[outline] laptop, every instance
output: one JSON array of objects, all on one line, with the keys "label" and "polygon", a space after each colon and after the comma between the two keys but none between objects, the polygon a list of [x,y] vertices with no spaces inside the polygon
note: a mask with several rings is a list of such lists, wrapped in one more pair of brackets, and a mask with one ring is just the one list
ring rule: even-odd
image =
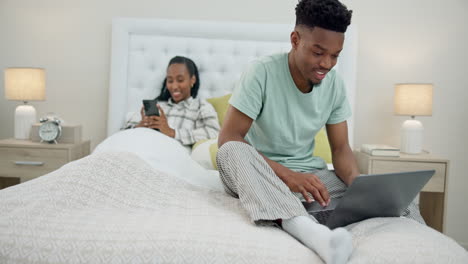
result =
[{"label": "laptop", "polygon": [[323,207],[317,202],[308,203],[304,202],[303,203],[308,213],[316,217],[318,221],[332,229],[374,217],[399,217],[414,199],[420,191],[434,174],[436,170],[419,171],[366,175],[362,175],[356,178],[341,198],[332,199],[328,206]]}]

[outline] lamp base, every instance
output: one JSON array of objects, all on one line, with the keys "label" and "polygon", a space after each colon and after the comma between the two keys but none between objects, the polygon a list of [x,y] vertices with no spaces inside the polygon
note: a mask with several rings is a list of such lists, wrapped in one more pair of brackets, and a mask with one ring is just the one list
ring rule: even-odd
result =
[{"label": "lamp base", "polygon": [[33,106],[24,104],[25,105],[20,105],[16,108],[15,112],[14,129],[14,135],[15,139],[29,139],[30,137],[30,133],[32,125],[36,122],[36,111],[34,107]]},{"label": "lamp base", "polygon": [[424,129],[422,124],[420,121],[413,119],[407,120],[402,124],[401,131],[401,142],[400,151],[409,154],[418,154],[422,152],[423,135]]}]

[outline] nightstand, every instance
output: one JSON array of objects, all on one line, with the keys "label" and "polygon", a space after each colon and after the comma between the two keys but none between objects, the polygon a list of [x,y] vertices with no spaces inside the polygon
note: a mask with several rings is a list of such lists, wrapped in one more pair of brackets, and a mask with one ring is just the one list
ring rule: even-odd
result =
[{"label": "nightstand", "polygon": [[90,141],[88,140],[73,144],[54,144],[34,142],[27,140],[5,139],[0,141],[0,189],[41,176],[57,169],[69,162],[83,157],[90,154]]},{"label": "nightstand", "polygon": [[445,222],[447,195],[447,180],[449,164],[448,160],[429,154],[424,153],[422,154],[412,155],[401,153],[399,157],[390,157],[372,156],[356,150],[354,153],[355,154],[360,172],[364,174],[375,174],[397,172],[434,169],[435,173],[422,190],[420,194],[419,204],[421,215],[429,226],[441,232],[445,230],[444,226]]}]

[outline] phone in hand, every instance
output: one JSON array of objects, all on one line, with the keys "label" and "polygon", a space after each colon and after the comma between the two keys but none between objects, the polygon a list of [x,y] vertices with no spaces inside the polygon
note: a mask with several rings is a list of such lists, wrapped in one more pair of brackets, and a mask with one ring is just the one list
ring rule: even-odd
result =
[{"label": "phone in hand", "polygon": [[159,110],[157,107],[157,100],[153,99],[155,100],[143,100],[143,104],[146,116],[159,116]]}]

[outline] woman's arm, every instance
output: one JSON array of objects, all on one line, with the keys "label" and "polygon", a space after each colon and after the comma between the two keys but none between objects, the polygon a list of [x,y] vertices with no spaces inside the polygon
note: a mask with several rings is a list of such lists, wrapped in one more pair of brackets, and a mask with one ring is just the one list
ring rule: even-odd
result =
[{"label": "woman's arm", "polygon": [[175,129],[175,139],[179,140],[184,145],[191,145],[201,140],[206,139],[217,138],[220,128],[217,114],[215,110],[212,105],[205,101],[201,101],[201,104],[198,117],[195,121],[195,129]]}]

